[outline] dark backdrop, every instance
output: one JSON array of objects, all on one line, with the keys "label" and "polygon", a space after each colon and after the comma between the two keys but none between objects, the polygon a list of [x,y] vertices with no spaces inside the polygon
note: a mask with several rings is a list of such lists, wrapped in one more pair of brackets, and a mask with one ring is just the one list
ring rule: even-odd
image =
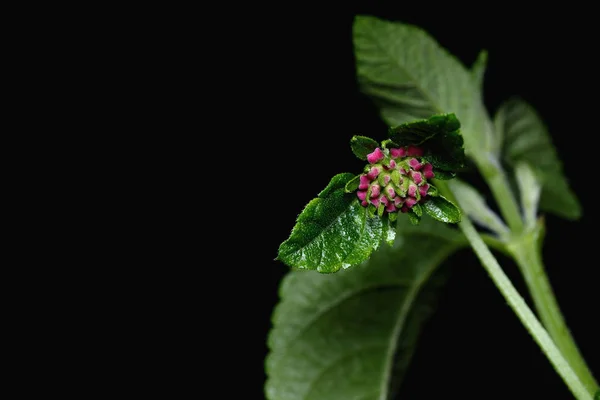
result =
[{"label": "dark backdrop", "polygon": [[[569,325],[592,370],[600,377],[600,356],[596,326],[598,301],[594,242],[598,220],[593,187],[595,148],[591,141],[597,136],[596,26],[589,10],[557,8],[524,14],[522,10],[490,4],[490,11],[471,9],[406,10],[398,1],[396,6],[365,8],[347,6],[328,11],[319,8],[275,7],[249,22],[253,33],[240,41],[249,51],[247,57],[236,61],[248,67],[252,90],[245,98],[251,129],[257,137],[258,166],[252,172],[254,191],[270,209],[251,220],[262,230],[249,239],[252,244],[252,280],[240,306],[242,314],[252,315],[252,322],[242,329],[254,339],[244,340],[242,346],[249,354],[244,398],[262,398],[263,368],[271,312],[277,301],[277,288],[288,267],[274,260],[279,244],[287,238],[299,212],[327,183],[333,174],[356,170],[362,165],[352,155],[348,143],[354,133],[382,139],[386,129],[371,104],[357,91],[351,37],[352,16],[361,12],[415,24],[429,32],[439,43],[469,66],[483,47],[490,52],[485,80],[485,102],[491,113],[507,97],[518,94],[537,109],[547,125],[574,191],[578,194],[584,210],[584,219],[573,223],[548,214],[544,255],[547,271]],[[401,399],[458,398],[464,399],[498,398],[567,400],[573,398],[469,250],[452,257],[452,275],[441,296],[439,309],[423,330],[419,346],[401,392]],[[527,292],[514,264],[502,257],[498,258],[520,293]],[[269,181],[270,171],[278,177]],[[269,143],[278,145],[274,151]]]}]

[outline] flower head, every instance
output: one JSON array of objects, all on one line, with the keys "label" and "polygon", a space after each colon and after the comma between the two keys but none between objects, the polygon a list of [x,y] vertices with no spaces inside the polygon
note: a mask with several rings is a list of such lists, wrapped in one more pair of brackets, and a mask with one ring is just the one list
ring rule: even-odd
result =
[{"label": "flower head", "polygon": [[423,149],[413,145],[401,147],[385,149],[378,147],[367,155],[368,164],[360,178],[357,196],[364,207],[371,205],[378,207],[382,207],[384,212],[393,213],[403,210],[407,211],[425,199],[431,186],[427,180],[434,176],[432,165],[422,158]]}]

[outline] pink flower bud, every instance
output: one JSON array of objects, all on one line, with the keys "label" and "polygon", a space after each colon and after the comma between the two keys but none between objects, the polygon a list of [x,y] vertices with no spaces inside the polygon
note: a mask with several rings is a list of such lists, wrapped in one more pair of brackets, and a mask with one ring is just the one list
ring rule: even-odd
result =
[{"label": "pink flower bud", "polygon": [[394,204],[393,203],[389,203],[386,207],[386,211],[387,211],[391,213],[391,212],[395,212],[396,210],[396,208]]},{"label": "pink flower bud", "polygon": [[407,213],[409,209],[406,205],[403,205],[400,210],[403,213]]},{"label": "pink flower bud", "polygon": [[384,158],[384,154],[380,148],[376,148],[373,152],[367,155],[367,158],[368,162],[372,164],[376,163]]},{"label": "pink flower bud", "polygon": [[368,202],[365,200],[361,202],[361,204],[363,207],[367,207],[368,206]]},{"label": "pink flower bud", "polygon": [[417,185],[421,185],[423,182],[423,178],[421,172],[411,171],[411,177],[413,180]]},{"label": "pink flower bud", "polygon": [[407,156],[406,155],[406,149],[401,147],[402,148],[391,148],[390,151],[390,155],[394,158],[398,158]]},{"label": "pink flower bud", "polygon": [[407,155],[410,156],[421,156],[423,155],[423,151],[421,148],[411,145],[409,145],[407,151]]},{"label": "pink flower bud", "polygon": [[419,188],[419,191],[422,197],[426,196],[428,190],[430,186],[430,185],[426,183],[427,184],[425,184]]},{"label": "pink flower bud", "polygon": [[391,178],[390,175],[387,175],[383,176],[383,183],[384,185],[388,185],[390,181]]},{"label": "pink flower bud", "polygon": [[396,193],[394,189],[391,185],[387,186],[386,187],[386,193],[388,198],[393,199],[396,195]]},{"label": "pink flower bud", "polygon": [[380,194],[380,189],[381,189],[379,185],[375,184],[371,186],[371,198],[374,198],[379,196]]},{"label": "pink flower bud", "polygon": [[376,207],[380,206],[379,205],[379,199],[377,198],[373,198],[370,200],[371,204],[372,204]]},{"label": "pink flower bud", "polygon": [[360,180],[358,189],[361,190],[367,190],[369,186],[370,182],[367,176],[365,175],[360,175]]},{"label": "pink flower bud", "polygon": [[387,205],[389,202],[388,198],[383,195],[382,194],[379,198],[379,200],[382,204]]},{"label": "pink flower bud", "polygon": [[391,169],[395,168],[397,164],[396,163],[393,159],[390,159],[388,164],[387,167],[386,165],[387,169]]},{"label": "pink flower bud", "polygon": [[416,197],[418,188],[417,187],[414,183],[410,183],[408,189],[408,195],[413,198]]},{"label": "pink flower bud", "polygon": [[366,199],[367,191],[358,191],[357,193],[357,197],[362,201]]},{"label": "pink flower bud", "polygon": [[408,162],[409,162],[409,164],[412,169],[417,171],[421,169],[422,168],[422,164],[415,158],[411,158]]},{"label": "pink flower bud", "polygon": [[417,203],[417,200],[413,198],[407,198],[404,204],[408,207],[411,208]]},{"label": "pink flower bud", "polygon": [[371,180],[373,180],[378,176],[381,171],[381,169],[377,167],[372,167],[368,173],[367,172],[367,177]]},{"label": "pink flower bud", "polygon": [[403,204],[404,202],[404,198],[398,196],[394,198],[394,205],[397,207]]},{"label": "pink flower bud", "polygon": [[407,175],[408,171],[405,169],[401,167],[399,170],[400,174],[405,175]]},{"label": "pink flower bud", "polygon": [[435,177],[435,175],[433,172],[433,167],[430,163],[426,163],[423,168],[423,173],[426,179],[431,179]]}]

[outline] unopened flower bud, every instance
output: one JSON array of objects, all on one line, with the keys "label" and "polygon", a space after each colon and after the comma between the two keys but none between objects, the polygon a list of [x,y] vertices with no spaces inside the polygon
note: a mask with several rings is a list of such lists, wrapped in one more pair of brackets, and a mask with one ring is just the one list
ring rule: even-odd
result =
[{"label": "unopened flower bud", "polygon": [[417,185],[422,185],[420,184],[424,183],[422,174],[419,172],[415,171],[411,171],[410,175],[413,180]]},{"label": "unopened flower bud", "polygon": [[408,162],[411,168],[416,171],[420,170],[422,167],[422,165],[417,158],[411,158]]},{"label": "unopened flower bud", "polygon": [[404,157],[406,156],[406,149],[402,147],[400,148],[392,148],[390,149],[390,153],[391,157],[395,158]]},{"label": "unopened flower bud", "polygon": [[394,187],[391,185],[389,185],[385,187],[385,192],[386,196],[390,199],[393,199],[396,195],[396,193]]},{"label": "unopened flower bud", "polygon": [[407,198],[404,204],[408,207],[411,208],[417,203],[417,200],[411,197]]},{"label": "unopened flower bud", "polygon": [[367,155],[367,159],[369,163],[374,164],[380,161],[384,158],[384,154],[380,148],[376,148],[373,152]]},{"label": "unopened flower bud", "polygon": [[381,171],[382,170],[378,167],[373,166],[367,174],[367,177],[371,180],[373,180],[378,176]]},{"label": "unopened flower bud", "polygon": [[431,179],[435,177],[435,175],[433,172],[433,167],[430,163],[426,163],[423,167],[423,174],[426,179]]},{"label": "unopened flower bud", "polygon": [[410,183],[408,187],[408,196],[413,197],[413,198],[417,197],[417,193],[418,187],[414,183]]},{"label": "unopened flower bud", "polygon": [[367,176],[365,175],[360,175],[360,180],[358,189],[361,190],[367,190],[370,184],[370,182]]},{"label": "unopened flower bud", "polygon": [[379,196],[380,195],[380,191],[381,187],[379,185],[375,184],[371,186],[371,198],[374,198]]}]

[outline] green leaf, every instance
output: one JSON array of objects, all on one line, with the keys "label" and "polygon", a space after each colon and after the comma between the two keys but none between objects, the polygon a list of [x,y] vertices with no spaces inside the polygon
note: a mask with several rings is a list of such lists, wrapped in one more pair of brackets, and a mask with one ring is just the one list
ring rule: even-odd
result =
[{"label": "green leaf", "polygon": [[600,400],[600,388],[596,393],[594,399],[595,400]]},{"label": "green leaf", "polygon": [[509,165],[514,167],[520,162],[525,162],[536,171],[541,180],[542,188],[540,203],[540,209],[568,219],[578,219],[581,215],[581,207],[564,174],[562,164],[554,147],[546,127],[536,111],[526,102],[517,98],[513,98],[501,105],[495,117],[496,132],[502,140],[503,148],[503,160]]},{"label": "green leaf", "polygon": [[368,137],[356,135],[351,138],[351,148],[353,152],[359,159],[367,161],[367,155],[373,152],[379,145],[377,141]]},{"label": "green leaf", "polygon": [[423,210],[421,205],[420,204],[416,204],[411,208],[414,213],[419,217],[421,217],[423,214]]},{"label": "green leaf", "polygon": [[471,74],[474,82],[479,89],[482,94],[483,90],[484,77],[487,64],[488,55],[487,50],[481,50],[478,56],[471,68]]},{"label": "green leaf", "polygon": [[374,101],[384,121],[390,126],[395,126],[418,119],[424,119],[436,114],[454,113],[461,122],[466,152],[471,155],[484,154],[495,148],[497,144],[491,128],[491,124],[480,95],[480,91],[470,72],[422,29],[406,24],[388,21],[371,16],[356,16],[352,30],[358,82],[361,91]]},{"label": "green leaf", "polygon": [[455,204],[451,202],[443,196],[436,197],[432,197],[430,198],[422,204],[423,209],[429,216],[442,222],[449,223],[456,223],[460,222],[461,218],[461,213],[459,208]]},{"label": "green leaf", "polygon": [[464,167],[465,157],[463,143],[463,139],[459,131],[460,127],[460,123],[454,114],[442,114],[432,116],[427,119],[423,119],[399,125],[389,129],[388,134],[393,142],[401,146],[412,145],[421,146],[424,150],[424,158],[432,164],[434,168],[449,171],[455,171]]},{"label": "green leaf", "polygon": [[360,181],[360,175],[358,175],[346,182],[344,189],[346,193],[350,193],[354,192],[358,189]]},{"label": "green leaf", "polygon": [[409,222],[413,225],[419,225],[421,218],[415,211],[411,209],[407,213],[408,218]]},{"label": "green leaf", "polygon": [[515,167],[515,179],[519,188],[520,198],[524,221],[528,227],[533,228],[536,226],[537,214],[537,209],[541,192],[541,184],[532,168],[524,162],[518,162]]},{"label": "green leaf", "polygon": [[[426,217],[418,227],[410,227],[406,218],[398,218],[398,237],[393,247],[384,246],[363,264],[333,275],[324,275],[309,271],[291,271],[283,280],[280,287],[280,301],[274,311],[268,341],[269,352],[265,364],[267,375],[265,390],[267,400],[319,400],[388,399],[399,386],[406,372],[418,342],[423,325],[433,312],[439,287],[443,284],[448,271],[438,266],[467,243],[460,233]],[[403,234],[409,228],[411,234]]]},{"label": "green leaf", "polygon": [[508,234],[509,230],[500,217],[492,210],[488,206],[482,195],[474,188],[467,183],[457,179],[448,183],[448,184],[462,209],[474,222],[483,227],[486,228],[500,236]]},{"label": "green leaf", "polygon": [[304,269],[314,269],[323,273],[331,273],[350,266],[360,263],[369,257],[373,250],[377,249],[383,237],[382,221],[380,217],[369,217],[367,208],[361,206],[356,196],[344,190],[347,183],[353,179],[355,175],[348,173],[335,175],[328,185],[316,198],[309,202],[299,216],[289,238],[280,245],[277,259],[292,267]]},{"label": "green leaf", "polygon": [[433,197],[435,197],[439,196],[439,192],[436,186],[431,185],[427,192],[427,195]]}]

